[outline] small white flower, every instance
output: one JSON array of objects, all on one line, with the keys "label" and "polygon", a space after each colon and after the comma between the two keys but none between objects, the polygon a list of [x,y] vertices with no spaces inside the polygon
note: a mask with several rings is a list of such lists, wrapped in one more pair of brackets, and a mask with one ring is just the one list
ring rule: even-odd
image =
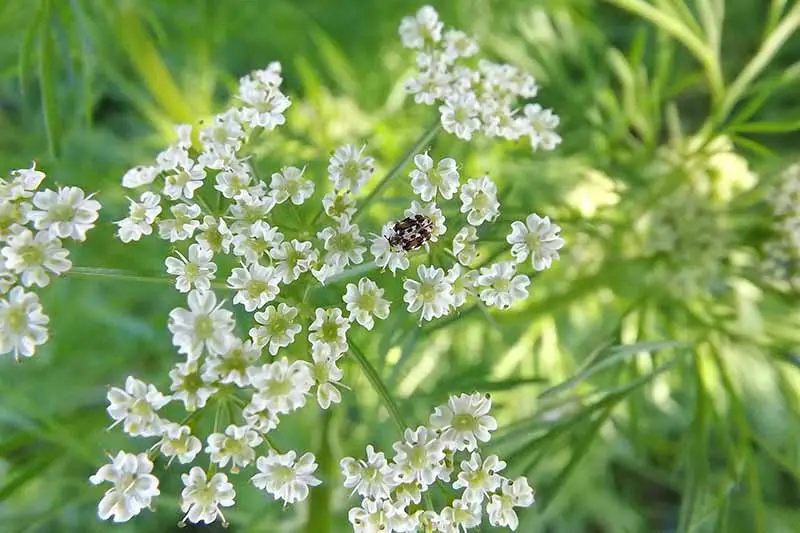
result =
[{"label": "small white flower", "polygon": [[289,198],[294,205],[300,205],[314,193],[314,183],[310,180],[304,179],[303,175],[305,168],[301,169],[293,166],[285,167],[280,173],[273,173],[270,184],[271,192],[277,203],[283,203]]},{"label": "small white flower", "polygon": [[305,405],[307,396],[314,383],[309,364],[304,361],[295,361],[290,364],[287,358],[283,357],[273,363],[247,369],[251,384],[258,391],[253,395],[252,402],[259,410],[267,409],[276,414],[289,413],[300,408]]},{"label": "small white flower", "polygon": [[46,177],[45,173],[36,169],[36,164],[34,161],[30,169],[17,169],[10,172],[12,178],[12,182],[8,184],[2,195],[7,200],[15,202],[19,200],[31,198]]},{"label": "small white flower", "polygon": [[275,62],[266,69],[254,71],[249,75],[240,79],[238,98],[243,102],[242,115],[243,120],[252,128],[261,127],[270,130],[285,123],[285,118],[283,114],[291,104],[290,99],[279,90],[282,82],[279,63]]},{"label": "small white flower", "polygon": [[562,141],[561,137],[553,130],[559,126],[559,117],[554,114],[552,110],[543,108],[538,104],[526,104],[523,109],[525,119],[528,124],[532,149],[554,150]]},{"label": "small white flower", "polygon": [[252,171],[247,161],[237,161],[229,162],[216,176],[214,188],[222,194],[226,199],[234,199],[244,193],[251,191],[253,179]]},{"label": "small white flower", "polygon": [[340,462],[342,473],[345,478],[344,487],[353,489],[353,492],[365,498],[376,500],[384,500],[389,499],[390,493],[397,485],[392,467],[388,464],[383,452],[376,452],[371,444],[366,447],[367,460],[358,460],[348,457],[343,458]]},{"label": "small white flower", "polygon": [[180,166],[187,166],[191,165],[191,160],[187,148],[174,144],[169,146],[158,154],[156,157],[156,165],[159,170],[159,173],[173,171]]},{"label": "small white flower", "polygon": [[462,31],[450,29],[443,34],[445,46],[444,55],[449,61],[454,61],[460,58],[465,58],[473,56],[478,53],[479,48],[475,40]]},{"label": "small white flower", "polygon": [[513,507],[528,507],[534,503],[534,494],[527,481],[523,476],[513,481],[509,480],[504,480],[502,487],[501,493],[492,495],[491,499],[486,508],[490,524],[497,527],[507,527],[513,531],[517,529],[519,522],[516,512]]},{"label": "small white flower", "polygon": [[473,92],[455,92],[445,99],[444,104],[439,107],[442,127],[446,132],[454,134],[459,138],[467,141],[471,140],[473,133],[480,129],[481,123],[478,117],[480,106]]},{"label": "small white flower", "polygon": [[244,229],[241,223],[234,223],[239,225],[231,230],[236,234],[233,238],[232,242],[233,246],[233,254],[239,257],[243,257],[247,263],[257,263],[269,254],[270,250],[280,245],[284,238],[283,234],[279,232],[277,226],[271,226],[267,223],[263,221],[258,221]]},{"label": "small white flower", "polygon": [[497,421],[488,413],[491,409],[491,399],[487,396],[476,393],[471,395],[465,394],[450,397],[447,404],[438,406],[430,418],[431,427],[441,431],[440,439],[444,442],[448,449],[457,451],[461,450],[474,451],[478,446],[477,441],[488,442],[491,436],[490,432],[497,429]]},{"label": "small white flower", "polygon": [[212,433],[207,440],[208,444],[204,451],[210,456],[211,462],[216,464],[223,469],[230,461],[232,465],[232,471],[236,472],[239,468],[243,468],[255,460],[255,447],[262,443],[263,439],[257,432],[246,426],[238,426],[231,424],[226,429],[224,433]]},{"label": "small white flower", "polygon": [[209,290],[218,266],[212,261],[214,252],[196,243],[189,246],[188,258],[177,252],[180,258],[168,257],[165,262],[169,274],[177,276],[175,284],[178,291],[185,293],[192,289]]},{"label": "small white flower", "polygon": [[208,357],[203,365],[202,378],[205,382],[218,382],[224,384],[232,383],[241,388],[249,386],[250,382],[247,369],[258,361],[261,355],[261,349],[250,340],[244,341],[237,338],[232,338],[225,352],[216,357]]},{"label": "small white flower", "polygon": [[137,188],[152,183],[160,173],[161,171],[157,166],[138,166],[128,170],[122,177],[122,185],[126,188]]},{"label": "small white flower", "polygon": [[204,407],[211,396],[216,392],[216,388],[208,385],[207,381],[203,379],[198,367],[197,361],[179,363],[168,373],[172,381],[170,389],[173,393],[172,398],[178,400],[182,401],[187,411],[191,412]]},{"label": "small white flower", "polygon": [[163,427],[163,435],[160,445],[160,452],[171,460],[176,457],[180,464],[188,464],[194,461],[194,460],[202,448],[202,444],[200,440],[191,434],[191,430],[188,426],[184,426],[174,423],[170,423]]},{"label": "small white flower", "polygon": [[266,217],[272,210],[276,204],[275,199],[270,195],[258,193],[251,191],[244,191],[236,197],[234,202],[229,208],[230,216],[234,221],[231,226],[231,232],[253,234],[253,226],[259,223],[264,225],[267,230],[271,227],[265,223]]},{"label": "small white flower", "polygon": [[448,282],[442,269],[431,266],[420,265],[417,270],[419,281],[408,279],[404,281],[403,287],[405,291],[404,301],[408,304],[408,311],[414,313],[421,310],[421,320],[429,321],[447,314],[453,303],[452,285]]},{"label": "small white flower", "polygon": [[506,466],[505,462],[500,460],[496,455],[492,455],[483,460],[479,453],[473,452],[469,459],[461,462],[461,471],[453,485],[454,490],[464,489],[462,498],[465,502],[480,504],[501,486],[502,476],[498,475]]},{"label": "small white flower", "polygon": [[200,163],[210,168],[219,169],[235,158],[235,154],[241,149],[242,143],[246,135],[242,126],[242,117],[238,108],[232,107],[222,113],[216,115],[208,126],[199,131],[198,138],[203,147],[203,152],[199,158]]},{"label": "small white flower", "polygon": [[419,195],[423,201],[429,202],[435,199],[438,193],[447,200],[452,199],[459,186],[459,176],[456,161],[451,158],[442,159],[434,168],[434,161],[427,153],[414,155],[415,169],[410,172],[411,185],[415,193]]},{"label": "small white flower", "polygon": [[285,454],[279,454],[271,449],[266,457],[259,457],[256,463],[259,473],[255,474],[251,479],[254,485],[258,488],[266,491],[287,504],[292,504],[307,499],[309,492],[309,487],[320,485],[321,481],[313,475],[317,468],[314,455],[308,452],[297,458],[295,451],[291,450]]},{"label": "small white flower", "polygon": [[203,469],[195,466],[186,474],[182,474],[181,479],[185,486],[181,494],[181,511],[187,513],[183,520],[195,523],[203,522],[209,524],[215,521],[219,516],[225,524],[225,519],[219,507],[229,507],[234,505],[235,491],[232,484],[228,480],[226,475],[222,473],[216,473],[209,479]]},{"label": "small white flower", "polygon": [[169,402],[170,398],[163,395],[151,384],[149,385],[130,376],[126,380],[124,390],[114,387],[110,388],[107,394],[109,404],[107,411],[115,423],[123,422],[124,432],[131,436],[155,436],[161,434],[161,421],[156,412]]},{"label": "small white flower", "polygon": [[404,509],[396,507],[390,500],[378,500],[364,499],[359,507],[351,508],[348,513],[348,518],[353,527],[354,533],[417,532],[416,525]]},{"label": "small white flower", "polygon": [[336,267],[343,268],[350,264],[360,264],[363,260],[363,255],[366,250],[362,245],[364,240],[357,225],[344,221],[333,227],[327,227],[317,233],[317,237],[324,242],[324,248],[327,253],[325,259],[325,263],[332,265]]},{"label": "small white flower", "polygon": [[432,7],[427,5],[420,8],[417,12],[414,17],[404,17],[401,22],[399,29],[399,33],[404,47],[415,49],[423,48],[427,44],[438,43],[441,39],[443,24],[439,19],[438,12]]},{"label": "small white flower", "polygon": [[98,506],[98,514],[101,519],[106,520],[113,517],[113,522],[126,522],[146,508],[150,506],[152,498],[160,494],[158,479],[152,475],[153,464],[148,458],[146,454],[132,454],[120,452],[115,456],[111,458],[111,463],[103,466],[89,479],[92,484],[96,485],[106,482],[112,483],[113,487],[106,491]]},{"label": "small white flower", "polygon": [[0,354],[12,353],[17,361],[21,357],[30,357],[34,354],[36,347],[45,343],[48,338],[47,326],[49,319],[44,313],[38,297],[35,293],[26,292],[19,286],[12,288],[6,298],[0,299]]},{"label": "small white flower", "polygon": [[459,308],[465,304],[468,296],[472,293],[479,276],[477,271],[464,269],[460,264],[456,264],[447,272],[446,279],[452,285],[453,303],[453,308]]},{"label": "small white flower", "polygon": [[262,307],[277,297],[280,290],[278,284],[280,280],[273,267],[266,267],[256,263],[242,267],[234,268],[227,281],[228,287],[237,291],[233,300],[234,304],[239,303],[243,305],[246,311],[251,312]]},{"label": "small white flower", "polygon": [[160,196],[149,191],[146,191],[142,193],[138,202],[129,198],[129,216],[114,223],[119,226],[118,235],[120,239],[124,244],[132,241],[137,241],[144,235],[150,235],[152,232],[152,225],[162,210],[160,206]]},{"label": "small white flower", "polygon": [[58,191],[46,190],[37,192],[33,197],[32,204],[38,209],[28,212],[27,216],[37,230],[50,232],[53,237],[64,238],[71,238],[77,241],[84,241],[88,230],[94,227],[94,223],[97,219],[101,204],[90,196],[86,197],[83,190],[77,187],[60,187]]},{"label": "small white flower", "polygon": [[383,268],[389,268],[393,275],[399,270],[405,270],[409,268],[410,262],[405,251],[399,247],[393,247],[389,242],[387,236],[392,234],[393,228],[393,223],[386,223],[383,228],[382,235],[375,236],[369,251],[375,259],[376,266]]},{"label": "small white flower", "polygon": [[335,358],[347,351],[348,347],[346,335],[350,325],[347,319],[343,317],[341,309],[337,308],[324,309],[318,308],[315,311],[315,319],[309,327],[309,340],[312,345],[312,349],[317,352],[324,355]]},{"label": "small white flower", "polygon": [[560,236],[560,227],[552,223],[547,215],[543,218],[534,213],[529,215],[524,222],[516,221],[511,224],[512,232],[505,238],[511,246],[511,251],[517,263],[522,263],[530,256],[534,270],[541,271],[551,267],[553,259],[560,259],[558,250],[563,247],[564,241]]},{"label": "small white flower", "polygon": [[262,325],[250,329],[249,334],[255,345],[260,348],[267,347],[271,355],[276,355],[281,347],[285,347],[294,342],[295,336],[301,331],[302,326],[295,323],[298,313],[298,309],[281,302],[277,307],[269,306],[263,311],[254,313],[255,321]]},{"label": "small white flower", "polygon": [[479,526],[482,519],[482,510],[480,505],[458,499],[456,499],[450,505],[442,510],[441,514],[439,531],[450,533],[459,533]]},{"label": "small white flower", "polygon": [[188,159],[164,176],[165,183],[163,190],[164,196],[174,201],[184,199],[192,199],[196,190],[202,187],[206,176],[206,172],[202,165],[196,164],[192,159]]},{"label": "small white flower", "polygon": [[26,287],[34,285],[45,287],[50,283],[48,272],[59,275],[69,270],[73,264],[67,258],[70,252],[62,247],[61,241],[46,231],[38,232],[35,236],[29,229],[23,229],[18,233],[7,240],[7,244],[0,252],[5,260],[5,267],[10,271],[19,276],[21,284]]},{"label": "small white flower", "polygon": [[345,145],[336,149],[329,162],[328,171],[329,177],[337,191],[348,191],[354,194],[358,194],[363,186],[369,179],[374,171],[374,158],[362,155],[367,146],[356,147],[352,145]]},{"label": "small white flower", "polygon": [[438,476],[445,458],[444,444],[437,436],[436,432],[420,425],[416,430],[405,429],[403,441],[394,443],[393,447],[396,453],[394,460],[400,481],[405,483],[416,481],[424,488],[433,484]]},{"label": "small white flower", "polygon": [[453,252],[461,265],[468,266],[477,258],[477,248],[476,244],[478,240],[477,231],[474,226],[465,226],[458,231],[453,240]]},{"label": "small white flower", "polygon": [[229,311],[221,308],[223,302],[217,303],[216,297],[213,291],[206,291],[192,290],[188,296],[188,309],[180,308],[173,309],[169,314],[168,328],[173,335],[173,344],[178,347],[180,352],[186,354],[191,361],[199,358],[204,347],[212,354],[220,354],[225,352],[234,327],[233,314]]},{"label": "small white flower", "polygon": [[491,221],[499,215],[499,209],[500,205],[497,199],[497,188],[493,181],[487,176],[470,180],[461,188],[460,197],[462,204],[460,211],[467,214],[467,220],[470,225],[477,226],[487,221]]},{"label": "small white flower", "polygon": [[347,284],[346,292],[343,298],[346,305],[347,310],[350,314],[348,318],[351,322],[355,321],[370,331],[374,325],[374,316],[384,321],[389,315],[390,309],[390,305],[389,301],[383,298],[384,290],[378,286],[375,282],[367,278],[361,278],[357,285],[351,283]]},{"label": "small white flower", "polygon": [[201,213],[201,208],[195,204],[185,204],[181,203],[171,207],[170,210],[174,218],[170,219],[161,220],[158,225],[160,238],[167,239],[171,242],[175,242],[191,238],[195,230],[199,227],[200,223],[197,219]]},{"label": "small white flower", "polygon": [[343,376],[342,370],[336,366],[336,358],[327,355],[315,349],[312,353],[313,364],[311,372],[317,385],[316,396],[319,406],[323,409],[328,409],[332,403],[341,403],[341,392],[336,388]]},{"label": "small white flower", "polygon": [[413,217],[416,215],[422,215],[428,218],[431,222],[431,231],[430,242],[437,242],[439,237],[446,233],[445,217],[441,211],[434,202],[421,205],[420,203],[414,200],[409,208],[405,210],[404,215],[407,217]]},{"label": "small white flower", "polygon": [[322,202],[325,214],[329,217],[337,221],[343,220],[349,220],[355,214],[356,210],[355,202],[352,195],[346,191],[340,195],[337,191],[332,191],[324,195]]},{"label": "small white flower", "polygon": [[516,274],[515,262],[507,261],[494,264],[480,269],[480,274],[477,280],[477,285],[480,289],[479,296],[486,305],[505,309],[509,307],[516,301],[526,299],[528,295],[528,288],[531,280],[523,274]]},{"label": "small white flower", "polygon": [[242,410],[242,415],[248,427],[264,435],[278,427],[279,421],[278,416],[271,411],[261,406],[249,402]]},{"label": "small white flower", "polygon": [[274,248],[269,251],[269,255],[276,261],[275,268],[275,275],[285,284],[289,284],[297,280],[301,274],[308,271],[314,258],[317,253],[311,242],[293,239],[288,242],[284,241]]}]

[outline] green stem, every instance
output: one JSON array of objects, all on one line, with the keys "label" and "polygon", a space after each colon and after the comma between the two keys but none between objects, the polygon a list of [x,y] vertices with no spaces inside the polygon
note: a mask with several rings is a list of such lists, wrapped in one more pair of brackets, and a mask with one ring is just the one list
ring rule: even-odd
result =
[{"label": "green stem", "polygon": [[[175,280],[173,277],[157,275],[143,275],[120,269],[116,269],[99,267],[79,267],[72,267],[66,274],[80,277],[95,278],[162,284],[174,284]],[[225,289],[230,288],[223,282],[212,282],[212,288]]]},{"label": "green stem", "polygon": [[330,446],[331,422],[332,415],[330,410],[324,410],[321,415],[321,425],[319,450],[316,456],[318,468],[318,474],[323,482],[320,486],[314,488],[311,492],[309,503],[309,514],[305,529],[305,533],[331,533],[331,527],[330,513],[331,507],[331,481],[335,475],[334,462]]},{"label": "green stem", "polygon": [[435,122],[427,128],[415,143],[397,162],[360,204],[357,211],[352,218],[354,221],[365,212],[370,203],[385,189],[393,178],[400,173],[407,163],[427,145],[439,131],[440,125],[438,118]]},{"label": "green stem", "polygon": [[401,433],[407,428],[399,409],[391,394],[376,370],[363,353],[353,341],[349,335],[348,340],[350,348],[350,352],[375,391],[382,401],[390,416],[399,428]]}]

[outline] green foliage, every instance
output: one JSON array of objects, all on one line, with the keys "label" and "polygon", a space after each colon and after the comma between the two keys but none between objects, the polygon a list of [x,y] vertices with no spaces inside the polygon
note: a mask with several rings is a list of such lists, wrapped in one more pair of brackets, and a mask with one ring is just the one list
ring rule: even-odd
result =
[{"label": "green foliage", "polygon": [[[765,283],[757,268],[773,222],[766,197],[777,171],[799,155],[800,3],[782,0],[601,0],[537,1],[446,0],[436,4],[444,19],[476,33],[484,49],[535,74],[542,87],[540,99],[561,114],[564,143],[555,153],[531,154],[528,148],[481,140],[468,147],[441,136],[421,142],[462,161],[466,174],[489,171],[500,187],[504,224],[536,210],[561,224],[567,245],[560,263],[531,284],[531,301],[500,317],[475,308],[423,327],[394,314],[380,336],[354,335],[355,359],[345,370],[350,387],[343,408],[323,417],[307,412],[281,433],[277,447],[313,444],[325,483],[298,514],[286,512],[253,489],[240,492],[231,531],[346,531],[347,492],[340,486],[336,458],[361,453],[368,442],[385,447],[398,437],[396,423],[421,424],[433,406],[455,392],[492,391],[501,425],[493,447],[536,487],[538,504],[525,511],[520,532],[796,532],[800,523],[800,304],[797,294]],[[293,100],[283,133],[255,147],[266,170],[303,159],[321,177],[328,153],[339,143],[364,140],[383,164],[407,160],[406,153],[433,118],[403,98],[399,83],[412,58],[400,49],[395,26],[415,5],[399,2],[188,1],[6,0],[0,7],[0,168],[22,168],[35,159],[56,181],[100,192],[104,221],[74,254],[75,274],[43,290],[43,302],[52,320],[52,339],[36,357],[18,365],[5,359],[0,374],[0,531],[174,531],[177,518],[178,473],[164,476],[158,509],[122,526],[101,523],[94,509],[102,491],[87,482],[108,451],[131,448],[125,436],[106,431],[105,390],[130,374],[162,384],[174,360],[165,315],[181,298],[158,283],[98,278],[96,268],[123,269],[151,277],[162,272],[163,242],[119,246],[110,222],[123,217],[127,205],[119,181],[124,169],[150,159],[175,122],[204,119],[224,104],[238,75],[280,59]],[[375,225],[394,217],[403,199],[397,181],[385,181],[363,200]],[[313,298],[336,301],[346,280],[337,279]],[[402,165],[378,174],[408,171]]]}]

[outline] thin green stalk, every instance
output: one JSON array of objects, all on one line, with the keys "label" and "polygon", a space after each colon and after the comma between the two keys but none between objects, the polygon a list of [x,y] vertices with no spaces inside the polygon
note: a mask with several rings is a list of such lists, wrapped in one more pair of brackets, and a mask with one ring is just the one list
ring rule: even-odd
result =
[{"label": "thin green stalk", "polygon": [[407,427],[396,403],[391,394],[376,370],[363,353],[353,341],[349,335],[348,340],[350,351],[355,361],[359,366],[371,385],[382,401],[390,416],[396,424],[402,433]]},{"label": "thin green stalk", "polygon": [[[166,284],[174,284],[174,278],[166,276],[156,275],[144,275],[120,269],[116,269],[99,267],[73,267],[65,274],[81,277],[106,279],[110,279],[124,281],[131,281],[147,283]],[[222,282],[212,282],[212,287],[220,289],[228,288],[226,284]]]},{"label": "thin green stalk", "polygon": [[365,212],[370,203],[386,188],[394,177],[399,174],[405,165],[431,141],[438,132],[440,128],[440,124],[437,117],[437,121],[427,128],[420,137],[414,144],[397,162],[360,204],[357,211],[352,217],[354,221]]}]

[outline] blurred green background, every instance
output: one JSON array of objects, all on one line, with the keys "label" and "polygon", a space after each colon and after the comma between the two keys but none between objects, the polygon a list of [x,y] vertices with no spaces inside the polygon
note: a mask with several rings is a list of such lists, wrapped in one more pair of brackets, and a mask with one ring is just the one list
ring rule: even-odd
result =
[{"label": "blurred green background", "polygon": [[[453,392],[492,391],[501,425],[493,448],[536,488],[538,504],[522,512],[521,532],[799,532],[800,521],[800,302],[791,287],[766,281],[759,267],[776,225],[766,198],[784,167],[797,157],[800,123],[800,5],[790,0],[533,0],[442,0],[434,3],[446,24],[476,34],[486,56],[530,70],[542,86],[538,100],[561,115],[564,144],[552,153],[531,153],[527,147],[481,140],[468,146],[440,136],[433,152],[458,158],[468,173],[490,172],[499,184],[507,223],[535,211],[560,223],[567,245],[560,263],[534,280],[530,301],[507,315],[486,316],[474,309],[419,329],[403,317],[360,342],[413,424],[423,423],[431,409]],[[114,225],[128,209],[119,178],[128,167],[149,161],[167,141],[173,123],[196,121],[224,108],[238,77],[278,59],[283,64],[286,91],[293,99],[286,126],[264,150],[269,166],[307,161],[321,166],[335,145],[364,140],[385,170],[433,120],[432,111],[405,100],[400,85],[414,58],[399,45],[396,27],[421,4],[396,0],[228,0],[0,0],[0,170],[26,167],[35,159],[52,181],[97,191],[105,211],[87,243],[71,247],[74,264],[160,273],[168,245],[150,241],[124,247],[113,238]],[[167,371],[176,361],[166,326],[167,313],[184,298],[165,286],[65,277],[40,292],[52,325],[52,341],[19,366],[6,356],[0,363],[0,532],[175,531],[179,520],[177,468],[164,473],[156,509],[120,526],[98,521],[95,507],[103,491],[86,480],[104,460],[104,450],[144,451],[148,442],[129,440],[118,431],[106,432],[105,391],[131,374],[168,389]],[[322,467],[331,491],[317,490],[307,505],[285,510],[245,483],[238,485],[237,508],[229,513],[231,532],[346,532],[347,497],[334,466],[342,455],[361,455],[367,442],[388,446],[397,436],[373,392],[355,367],[347,367],[345,380],[352,388],[323,433],[317,413],[306,410],[277,434],[281,446],[328,451],[334,467]],[[371,214],[376,228],[409,199],[398,193],[377,204]]]}]

